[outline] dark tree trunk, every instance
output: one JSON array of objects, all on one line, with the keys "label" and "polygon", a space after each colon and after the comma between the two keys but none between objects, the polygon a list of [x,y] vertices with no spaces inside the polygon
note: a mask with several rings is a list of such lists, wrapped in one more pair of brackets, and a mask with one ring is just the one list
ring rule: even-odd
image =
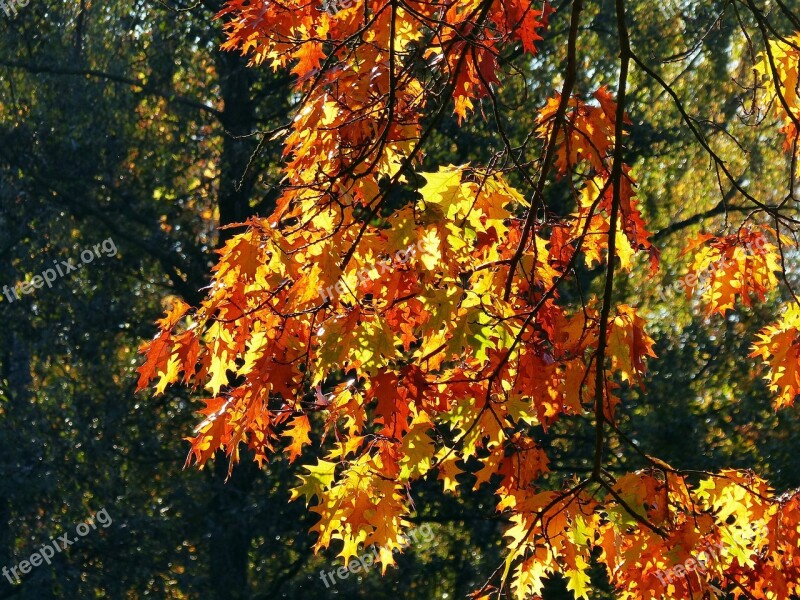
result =
[{"label": "dark tree trunk", "polygon": [[[209,545],[211,596],[216,600],[244,600],[250,597],[248,575],[251,538],[247,512],[248,498],[257,470],[252,463],[239,465],[227,482],[228,460],[220,452],[215,458],[213,468],[209,469],[210,484],[209,521]],[[255,147],[252,137],[243,137],[253,133],[256,128],[254,102],[252,98],[252,75],[246,67],[246,61],[236,53],[218,52],[216,61],[224,105],[221,119],[225,134],[221,159],[218,203],[220,226],[243,221],[251,215],[250,207],[254,180],[249,176],[241,183]],[[220,229],[219,246],[237,232],[229,229]]]},{"label": "dark tree trunk", "polygon": [[[217,63],[224,106],[221,120],[226,133],[224,139],[221,161],[221,174],[218,200],[220,220],[220,226],[241,222],[252,216],[251,203],[254,179],[251,172],[246,174],[248,164],[256,146],[253,137],[244,137],[256,132],[255,110],[251,88],[253,75],[246,67],[246,61],[237,54],[226,52],[218,52]],[[229,229],[220,231],[220,246],[236,232]]]}]

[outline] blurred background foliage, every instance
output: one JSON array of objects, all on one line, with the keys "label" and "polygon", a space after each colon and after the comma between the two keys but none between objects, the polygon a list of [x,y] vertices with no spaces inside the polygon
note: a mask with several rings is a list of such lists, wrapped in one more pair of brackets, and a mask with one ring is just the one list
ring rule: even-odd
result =
[{"label": "blurred background foliage", "polygon": [[[138,345],[155,333],[153,324],[172,295],[197,303],[214,262],[214,248],[234,230],[219,227],[270,211],[280,179],[281,141],[268,139],[250,171],[246,167],[262,133],[288,122],[296,99],[288,74],[248,68],[240,57],[220,52],[219,1],[31,1],[13,20],[0,13],[0,285],[15,286],[58,261],[78,258],[80,251],[111,237],[119,251],[15,302],[0,297],[0,564],[11,566],[104,507],[114,523],[85,537],[47,566],[36,568],[17,586],[0,579],[0,598],[209,598],[213,600],[348,598],[461,598],[481,585],[499,564],[503,519],[487,489],[457,496],[442,493],[441,482],[425,481],[414,492],[418,523],[431,523],[434,540],[413,546],[386,575],[353,576],[327,589],[318,572],[338,567],[334,552],[314,557],[307,531],[313,521],[301,503],[287,503],[296,475],[279,459],[262,472],[244,462],[226,484],[225,460],[203,471],[182,470],[197,401],[187,390],[155,398],[133,394]],[[629,154],[643,207],[662,255],[662,271],[651,279],[644,264],[620,284],[619,300],[641,308],[649,316],[657,353],[645,390],[626,390],[620,427],[648,453],[684,469],[753,468],[783,490],[800,486],[797,409],[775,414],[756,364],[746,357],[755,332],[774,317],[783,298],[707,320],[696,302],[669,288],[688,268],[682,251],[690,234],[731,232],[749,217],[736,209],[736,193],[720,182],[704,151],[689,132],[673,99],[653,80],[633,72]],[[771,114],[753,103],[752,53],[760,52],[752,17],[729,1],[628,1],[634,50],[670,83],[687,113],[745,188],[762,200],[780,200],[786,195],[789,167]],[[465,125],[444,118],[426,149],[425,168],[470,161],[486,163],[500,146],[500,128],[534,168],[542,143],[530,135],[538,109],[560,84],[564,61],[568,2],[558,2],[540,53],[531,59],[512,48],[503,56],[504,86],[499,93],[500,123],[485,103]],[[612,0],[588,1],[581,35],[579,93],[587,97],[602,85],[615,89],[617,53]],[[591,424],[576,419],[540,433],[551,454],[553,471],[544,485],[559,486],[568,474],[591,470]],[[577,305],[599,285],[598,273],[586,267],[576,286],[564,288],[563,302]],[[618,472],[644,467],[642,459],[619,441],[610,462]],[[566,182],[550,187],[548,203],[558,213],[572,210]],[[777,32],[791,33],[791,21],[774,9],[769,17]],[[563,582],[554,581],[545,598],[568,598]],[[595,598],[613,598],[597,572]],[[740,27],[755,35],[751,49]],[[797,14],[797,2],[783,3]]]}]

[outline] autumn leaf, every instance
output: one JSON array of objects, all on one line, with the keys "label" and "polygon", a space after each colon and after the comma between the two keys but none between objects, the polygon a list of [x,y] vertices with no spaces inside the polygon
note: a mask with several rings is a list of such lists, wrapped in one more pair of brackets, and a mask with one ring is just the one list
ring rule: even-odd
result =
[{"label": "autumn leaf", "polygon": [[307,415],[297,415],[291,422],[290,427],[282,434],[286,437],[290,438],[291,442],[287,449],[289,453],[289,459],[292,463],[301,454],[303,446],[312,442],[308,434],[311,430],[311,426]]},{"label": "autumn leaf", "polygon": [[738,234],[720,238],[703,235],[690,242],[685,252],[694,251],[694,258],[688,275],[683,280],[688,298],[698,289],[702,290],[702,299],[706,303],[708,315],[716,313],[722,314],[735,308],[737,298],[746,306],[751,306],[753,295],[763,301],[767,293],[776,287],[778,281],[775,273],[782,272],[777,247],[766,238],[768,230],[742,230]]},{"label": "autumn leaf", "polygon": [[753,351],[750,356],[760,358],[769,370],[765,376],[771,391],[776,394],[775,407],[779,409],[792,406],[800,392],[800,307],[791,304],[780,321],[761,330],[753,347]]}]

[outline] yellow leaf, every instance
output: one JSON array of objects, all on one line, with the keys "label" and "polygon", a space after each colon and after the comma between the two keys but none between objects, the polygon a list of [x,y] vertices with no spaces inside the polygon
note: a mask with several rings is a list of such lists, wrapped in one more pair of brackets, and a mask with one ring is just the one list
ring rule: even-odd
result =
[{"label": "yellow leaf", "polygon": [[567,568],[565,572],[565,576],[567,580],[567,589],[573,592],[575,598],[582,598],[585,600],[589,600],[588,592],[591,590],[589,575],[584,571],[588,568],[588,565],[581,556],[576,556],[576,569]]}]

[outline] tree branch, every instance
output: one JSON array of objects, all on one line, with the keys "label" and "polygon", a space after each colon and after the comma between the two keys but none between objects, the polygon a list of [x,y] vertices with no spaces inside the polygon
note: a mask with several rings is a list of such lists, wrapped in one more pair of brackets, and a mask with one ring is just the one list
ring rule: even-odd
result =
[{"label": "tree branch", "polygon": [[222,112],[197,100],[161,90],[156,89],[151,86],[122,75],[110,73],[94,69],[83,69],[66,67],[54,65],[46,65],[26,63],[18,61],[0,60],[0,66],[19,70],[23,70],[33,74],[51,74],[55,75],[91,77],[132,86],[138,88],[142,93],[163,98],[169,101],[188,106],[208,113],[218,118],[222,117]]}]

